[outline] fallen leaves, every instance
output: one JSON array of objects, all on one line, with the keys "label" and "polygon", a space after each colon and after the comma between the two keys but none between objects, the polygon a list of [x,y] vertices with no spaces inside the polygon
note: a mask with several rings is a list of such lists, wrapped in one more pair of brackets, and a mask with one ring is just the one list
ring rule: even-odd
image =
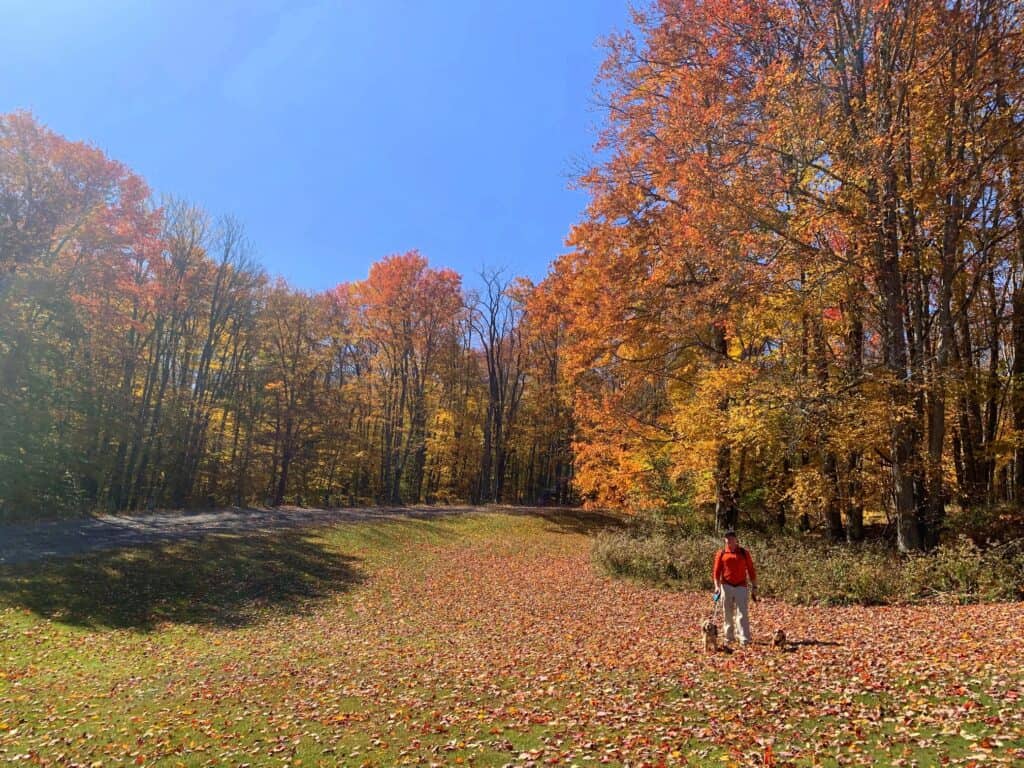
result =
[{"label": "fallen leaves", "polygon": [[765,765],[893,763],[942,754],[950,765],[1012,763],[1024,758],[1020,698],[1022,605],[903,608],[798,608],[766,600],[753,609],[754,632],[781,624],[794,641],[792,653],[772,652],[766,643],[713,657],[699,653],[696,628],[707,610],[707,596],[667,592],[597,576],[589,567],[587,538],[555,530],[539,519],[494,515],[468,527],[446,522],[447,540],[359,556],[373,562],[367,582],[298,616],[268,613],[260,623],[238,628],[164,628],[148,634],[113,631],[70,632],[56,623],[28,619],[33,644],[16,640],[19,665],[7,664],[0,686],[0,760],[32,753],[37,764],[156,763],[188,758],[192,764],[414,765],[491,764]]}]

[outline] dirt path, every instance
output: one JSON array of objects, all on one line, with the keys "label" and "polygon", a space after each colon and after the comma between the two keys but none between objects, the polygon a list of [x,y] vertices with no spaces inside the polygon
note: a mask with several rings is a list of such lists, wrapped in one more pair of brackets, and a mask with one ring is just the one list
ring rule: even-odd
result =
[{"label": "dirt path", "polygon": [[463,514],[489,508],[468,506],[415,506],[330,509],[284,507],[271,509],[251,508],[231,508],[202,511],[175,511],[133,516],[123,515],[105,515],[92,518],[6,525],[0,527],[0,565],[71,556],[96,551],[170,541],[199,538],[211,534],[236,534],[245,532],[321,525],[335,523],[409,518],[422,519]]}]

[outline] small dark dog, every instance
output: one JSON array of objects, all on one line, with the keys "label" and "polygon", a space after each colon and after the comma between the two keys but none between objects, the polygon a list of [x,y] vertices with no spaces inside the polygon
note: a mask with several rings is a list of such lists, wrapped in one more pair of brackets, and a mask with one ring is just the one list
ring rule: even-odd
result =
[{"label": "small dark dog", "polygon": [[785,631],[781,628],[777,628],[772,636],[771,647],[777,649],[785,649],[787,645],[787,639]]},{"label": "small dark dog", "polygon": [[701,630],[703,649],[704,654],[714,652],[718,649],[718,630],[716,625],[713,621],[709,620],[702,623]]}]

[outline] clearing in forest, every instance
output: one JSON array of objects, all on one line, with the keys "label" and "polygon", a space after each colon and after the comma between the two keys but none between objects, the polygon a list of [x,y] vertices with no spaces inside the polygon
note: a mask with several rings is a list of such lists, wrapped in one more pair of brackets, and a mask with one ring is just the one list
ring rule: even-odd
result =
[{"label": "clearing in forest", "polygon": [[[1024,761],[1023,605],[800,609],[767,600],[753,607],[755,646],[731,654],[701,655],[697,627],[710,608],[709,595],[672,592],[600,576],[590,565],[591,536],[606,520],[572,512],[518,514],[495,512],[436,519],[371,521],[317,528],[223,535],[92,554],[67,561],[0,566],[0,763],[101,765],[689,765],[1009,764]],[[778,624],[798,643],[786,653],[770,650],[765,640]]]}]

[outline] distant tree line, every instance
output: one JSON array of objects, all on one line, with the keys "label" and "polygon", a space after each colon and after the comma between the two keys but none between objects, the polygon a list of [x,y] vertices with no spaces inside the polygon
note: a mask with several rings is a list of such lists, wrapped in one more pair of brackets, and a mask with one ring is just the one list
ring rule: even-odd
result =
[{"label": "distant tree line", "polygon": [[337,505],[472,501],[567,503],[571,497],[571,412],[560,385],[559,333],[530,315],[531,285],[493,271],[483,273],[481,290],[466,290],[456,272],[433,268],[415,251],[374,263],[366,279],[314,295],[266,277],[240,224],[172,198],[155,204],[144,180],[89,145],[67,141],[22,112],[0,116],[0,510],[6,517],[189,506],[263,504]]}]

